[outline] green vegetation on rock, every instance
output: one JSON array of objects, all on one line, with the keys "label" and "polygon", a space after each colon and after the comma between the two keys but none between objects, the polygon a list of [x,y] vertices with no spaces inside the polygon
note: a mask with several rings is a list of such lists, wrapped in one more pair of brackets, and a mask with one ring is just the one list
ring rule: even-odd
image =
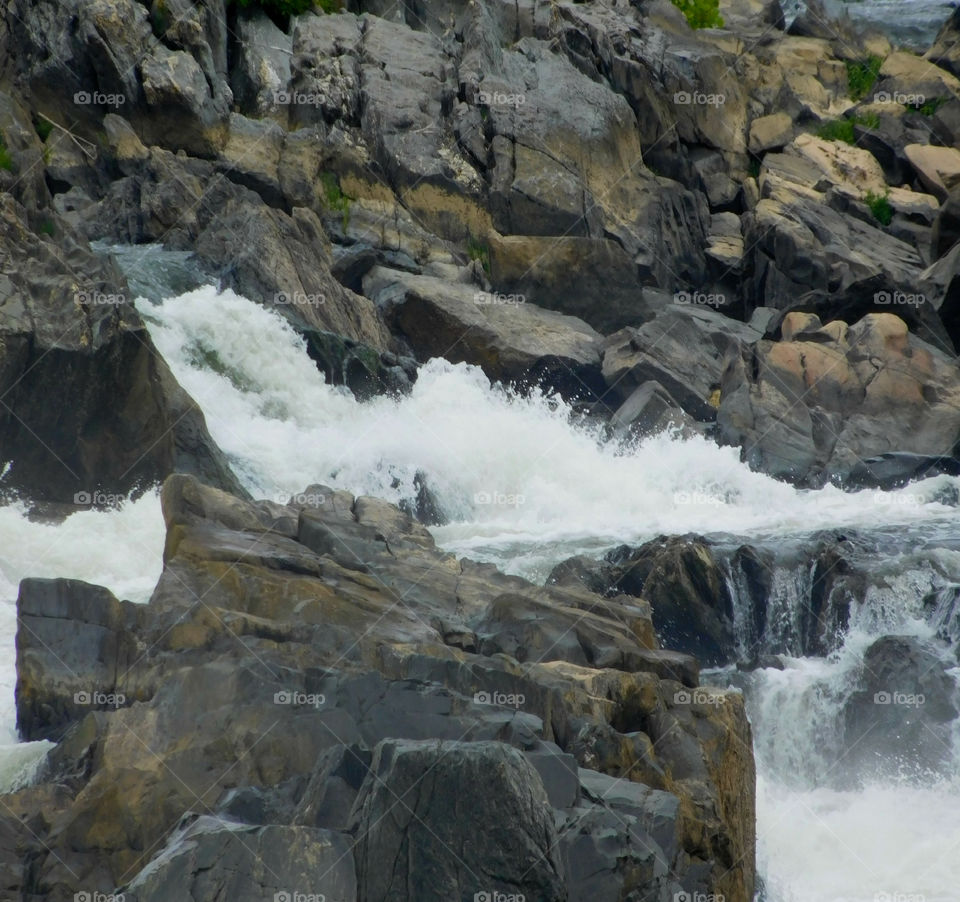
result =
[{"label": "green vegetation on rock", "polygon": [[674,4],[684,15],[691,27],[695,29],[721,27],[725,24],[719,12],[719,0],[671,0]]},{"label": "green vegetation on rock", "polygon": [[827,122],[818,129],[817,136],[822,139],[830,141],[840,141],[852,145],[856,143],[854,128],[857,124],[870,129],[879,127],[879,117],[873,113],[860,116],[855,116],[848,119],[838,119]]},{"label": "green vegetation on rock", "polygon": [[51,133],[54,126],[49,120],[39,116],[37,116],[35,120],[35,130],[40,139],[45,142]]},{"label": "green vegetation on rock", "polygon": [[331,210],[340,212],[342,228],[345,233],[349,224],[351,198],[343,193],[336,175],[331,172],[323,172],[320,176],[320,180],[323,187],[325,206]]},{"label": "green vegetation on rock", "polygon": [[869,190],[864,196],[864,200],[870,209],[875,219],[884,226],[889,225],[893,217],[893,210],[889,200],[889,192],[878,194]]},{"label": "green vegetation on rock", "polygon": [[948,99],[944,97],[937,97],[925,102],[916,110],[921,114],[928,117],[932,117],[937,111]]},{"label": "green vegetation on rock", "polygon": [[850,98],[856,101],[865,97],[876,82],[883,60],[877,56],[869,56],[865,61],[847,61],[846,65],[848,77],[849,92]]},{"label": "green vegetation on rock", "polygon": [[490,270],[489,249],[483,242],[471,235],[467,240],[467,250],[468,256],[471,261],[480,261],[485,272],[489,274]]},{"label": "green vegetation on rock", "polygon": [[14,164],[13,158],[6,146],[2,132],[0,132],[0,170],[12,171]]}]

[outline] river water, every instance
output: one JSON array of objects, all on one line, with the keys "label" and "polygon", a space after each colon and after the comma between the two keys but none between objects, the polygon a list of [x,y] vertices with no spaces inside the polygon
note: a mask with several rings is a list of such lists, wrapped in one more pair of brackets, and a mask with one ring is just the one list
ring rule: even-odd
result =
[{"label": "river water", "polygon": [[[415,476],[423,474],[449,523],[431,530],[443,547],[540,581],[558,561],[577,553],[598,554],[621,543],[638,543],[661,534],[701,533],[728,545],[744,541],[786,548],[818,530],[843,528],[881,537],[872,545],[880,586],[854,604],[846,640],[829,658],[784,657],[785,668],[707,674],[716,683],[730,682],[744,689],[754,730],[758,770],[758,860],[768,902],[955,902],[960,896],[960,767],[952,762],[940,771],[846,785],[835,778],[840,712],[854,685],[865,648],[880,634],[957,638],[956,602],[960,595],[959,480],[943,476],[894,492],[800,491],[745,468],[735,452],[701,439],[653,438],[632,446],[614,445],[557,399],[514,395],[490,384],[478,369],[434,360],[424,366],[410,396],[357,403],[346,390],[326,385],[295,332],[276,314],[231,292],[199,285],[186,257],[141,249],[118,251],[155,342],[177,377],[204,410],[210,431],[254,495],[280,500],[315,481],[400,502],[416,496]],[[33,522],[16,506],[0,509],[0,639],[7,652],[0,674],[0,781],[23,780],[45,745],[14,745],[13,654],[16,584],[24,576],[71,576],[106,585],[121,597],[145,601],[161,569],[163,523],[154,491],[116,511],[75,513],[59,526]],[[785,571],[776,602],[785,615],[779,651],[789,651],[790,610],[803,603],[803,578]]]}]

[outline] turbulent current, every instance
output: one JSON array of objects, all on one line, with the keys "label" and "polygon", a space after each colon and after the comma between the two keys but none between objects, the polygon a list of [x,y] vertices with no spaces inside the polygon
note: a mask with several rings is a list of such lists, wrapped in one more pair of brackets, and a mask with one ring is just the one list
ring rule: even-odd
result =
[{"label": "turbulent current", "polygon": [[[736,452],[704,440],[655,437],[633,445],[616,444],[556,399],[537,395],[521,397],[491,385],[478,369],[434,360],[422,367],[410,396],[358,403],[346,390],[326,385],[296,333],[277,315],[242,297],[206,285],[169,298],[144,279],[137,304],[174,375],[202,407],[212,434],[252,494],[280,500],[318,482],[399,502],[413,500],[422,479],[428,486],[448,524],[432,530],[442,547],[540,581],[558,561],[577,553],[599,554],[616,545],[641,542],[661,534],[699,533],[725,541],[788,543],[816,530],[838,527],[908,536],[911,543],[960,528],[955,501],[959,481],[941,477],[894,492],[800,491],[744,467]],[[960,875],[960,767],[846,788],[828,778],[838,759],[827,754],[835,738],[837,719],[866,646],[877,636],[895,633],[928,637],[941,625],[921,602],[932,593],[954,599],[960,582],[960,552],[940,549],[910,562],[902,579],[889,578],[882,592],[855,605],[844,645],[829,658],[786,658],[785,670],[761,669],[748,676],[718,671],[704,678],[743,686],[753,724],[758,768],[758,863],[768,902],[956,901]],[[163,531],[157,495],[150,493],[116,511],[77,513],[58,526],[30,521],[19,507],[0,509],[0,627],[6,652],[0,678],[0,726],[5,744],[0,780],[24,779],[25,765],[43,751],[41,744],[14,747],[13,646],[17,581],[24,576],[73,576],[106,585],[121,597],[145,601],[160,571]],[[174,259],[155,280],[181,289]],[[779,601],[786,609],[797,602],[787,578]],[[125,267],[158,268],[161,261],[125,261]]]}]

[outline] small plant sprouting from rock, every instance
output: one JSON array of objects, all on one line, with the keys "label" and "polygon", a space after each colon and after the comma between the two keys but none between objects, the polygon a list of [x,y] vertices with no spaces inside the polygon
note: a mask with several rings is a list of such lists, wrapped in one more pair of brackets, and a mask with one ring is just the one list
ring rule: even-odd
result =
[{"label": "small plant sprouting from rock", "polygon": [[343,193],[336,175],[331,172],[325,172],[320,175],[320,180],[323,187],[324,202],[326,207],[341,214],[342,231],[346,232],[349,224],[351,198]]},{"label": "small plant sprouting from rock", "polygon": [[14,165],[13,157],[6,146],[3,134],[0,131],[0,170],[13,171]]},{"label": "small plant sprouting from rock", "polygon": [[922,115],[929,117],[934,116],[939,108],[947,101],[947,98],[941,97],[937,98],[934,98],[922,104],[917,110]]},{"label": "small plant sprouting from rock", "polygon": [[860,116],[855,116],[848,119],[840,119],[829,121],[819,128],[816,136],[829,141],[840,141],[854,146],[856,142],[854,129],[855,125],[873,129],[879,127],[879,117],[873,113]]},{"label": "small plant sprouting from rock", "polygon": [[865,61],[848,61],[846,65],[848,77],[849,94],[852,100],[857,101],[865,97],[876,82],[883,60],[877,56],[869,56]]},{"label": "small plant sprouting from rock", "polygon": [[46,236],[53,237],[55,233],[55,227],[53,221],[45,218],[41,223],[38,229],[38,233]]},{"label": "small plant sprouting from rock", "polygon": [[674,4],[684,15],[691,27],[695,29],[721,27],[725,24],[719,12],[719,0],[671,0]]},{"label": "small plant sprouting from rock", "polygon": [[864,196],[864,200],[875,219],[884,226],[888,226],[892,220],[893,216],[893,209],[889,201],[889,192],[878,194],[872,191],[868,191]]},{"label": "small plant sprouting from rock", "polygon": [[45,142],[53,130],[53,124],[49,120],[38,115],[35,120],[35,130],[41,141]]},{"label": "small plant sprouting from rock", "polygon": [[483,242],[471,235],[467,240],[467,252],[468,256],[471,261],[479,261],[485,272],[489,275],[490,271],[489,249]]}]

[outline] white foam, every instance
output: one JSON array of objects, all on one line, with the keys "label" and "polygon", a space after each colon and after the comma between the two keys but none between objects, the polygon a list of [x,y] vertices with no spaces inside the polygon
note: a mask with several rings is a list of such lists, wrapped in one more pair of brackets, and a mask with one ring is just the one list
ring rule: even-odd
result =
[{"label": "white foam", "polygon": [[743,466],[736,451],[697,437],[682,441],[662,434],[627,449],[602,441],[599,427],[578,423],[565,403],[538,395],[521,398],[491,384],[477,368],[434,360],[423,367],[410,397],[357,404],[345,390],[330,387],[307,356],[303,342],[278,315],[231,292],[207,287],[154,305],[142,300],[137,305],[151,321],[151,333],[179,380],[203,407],[211,432],[253,492],[267,496],[294,492],[315,481],[396,501],[415,496],[413,475],[422,470],[450,523],[434,532],[440,542],[456,552],[496,561],[515,572],[543,574],[537,558],[646,539],[660,533],[783,532],[838,525],[910,522],[956,512],[931,500],[946,476],[897,493],[845,493],[833,487],[803,492]]},{"label": "white foam", "polygon": [[14,646],[17,625],[16,602],[20,580],[26,577],[62,577],[80,579],[108,587],[119,597],[140,602],[147,600],[161,572],[164,527],[157,492],[152,492],[113,511],[102,512],[92,510],[75,513],[59,524],[30,521],[21,505],[0,506],[0,647],[9,650],[0,660],[0,790],[6,790],[26,780],[50,746],[47,742],[17,744],[14,692],[16,677]]}]

